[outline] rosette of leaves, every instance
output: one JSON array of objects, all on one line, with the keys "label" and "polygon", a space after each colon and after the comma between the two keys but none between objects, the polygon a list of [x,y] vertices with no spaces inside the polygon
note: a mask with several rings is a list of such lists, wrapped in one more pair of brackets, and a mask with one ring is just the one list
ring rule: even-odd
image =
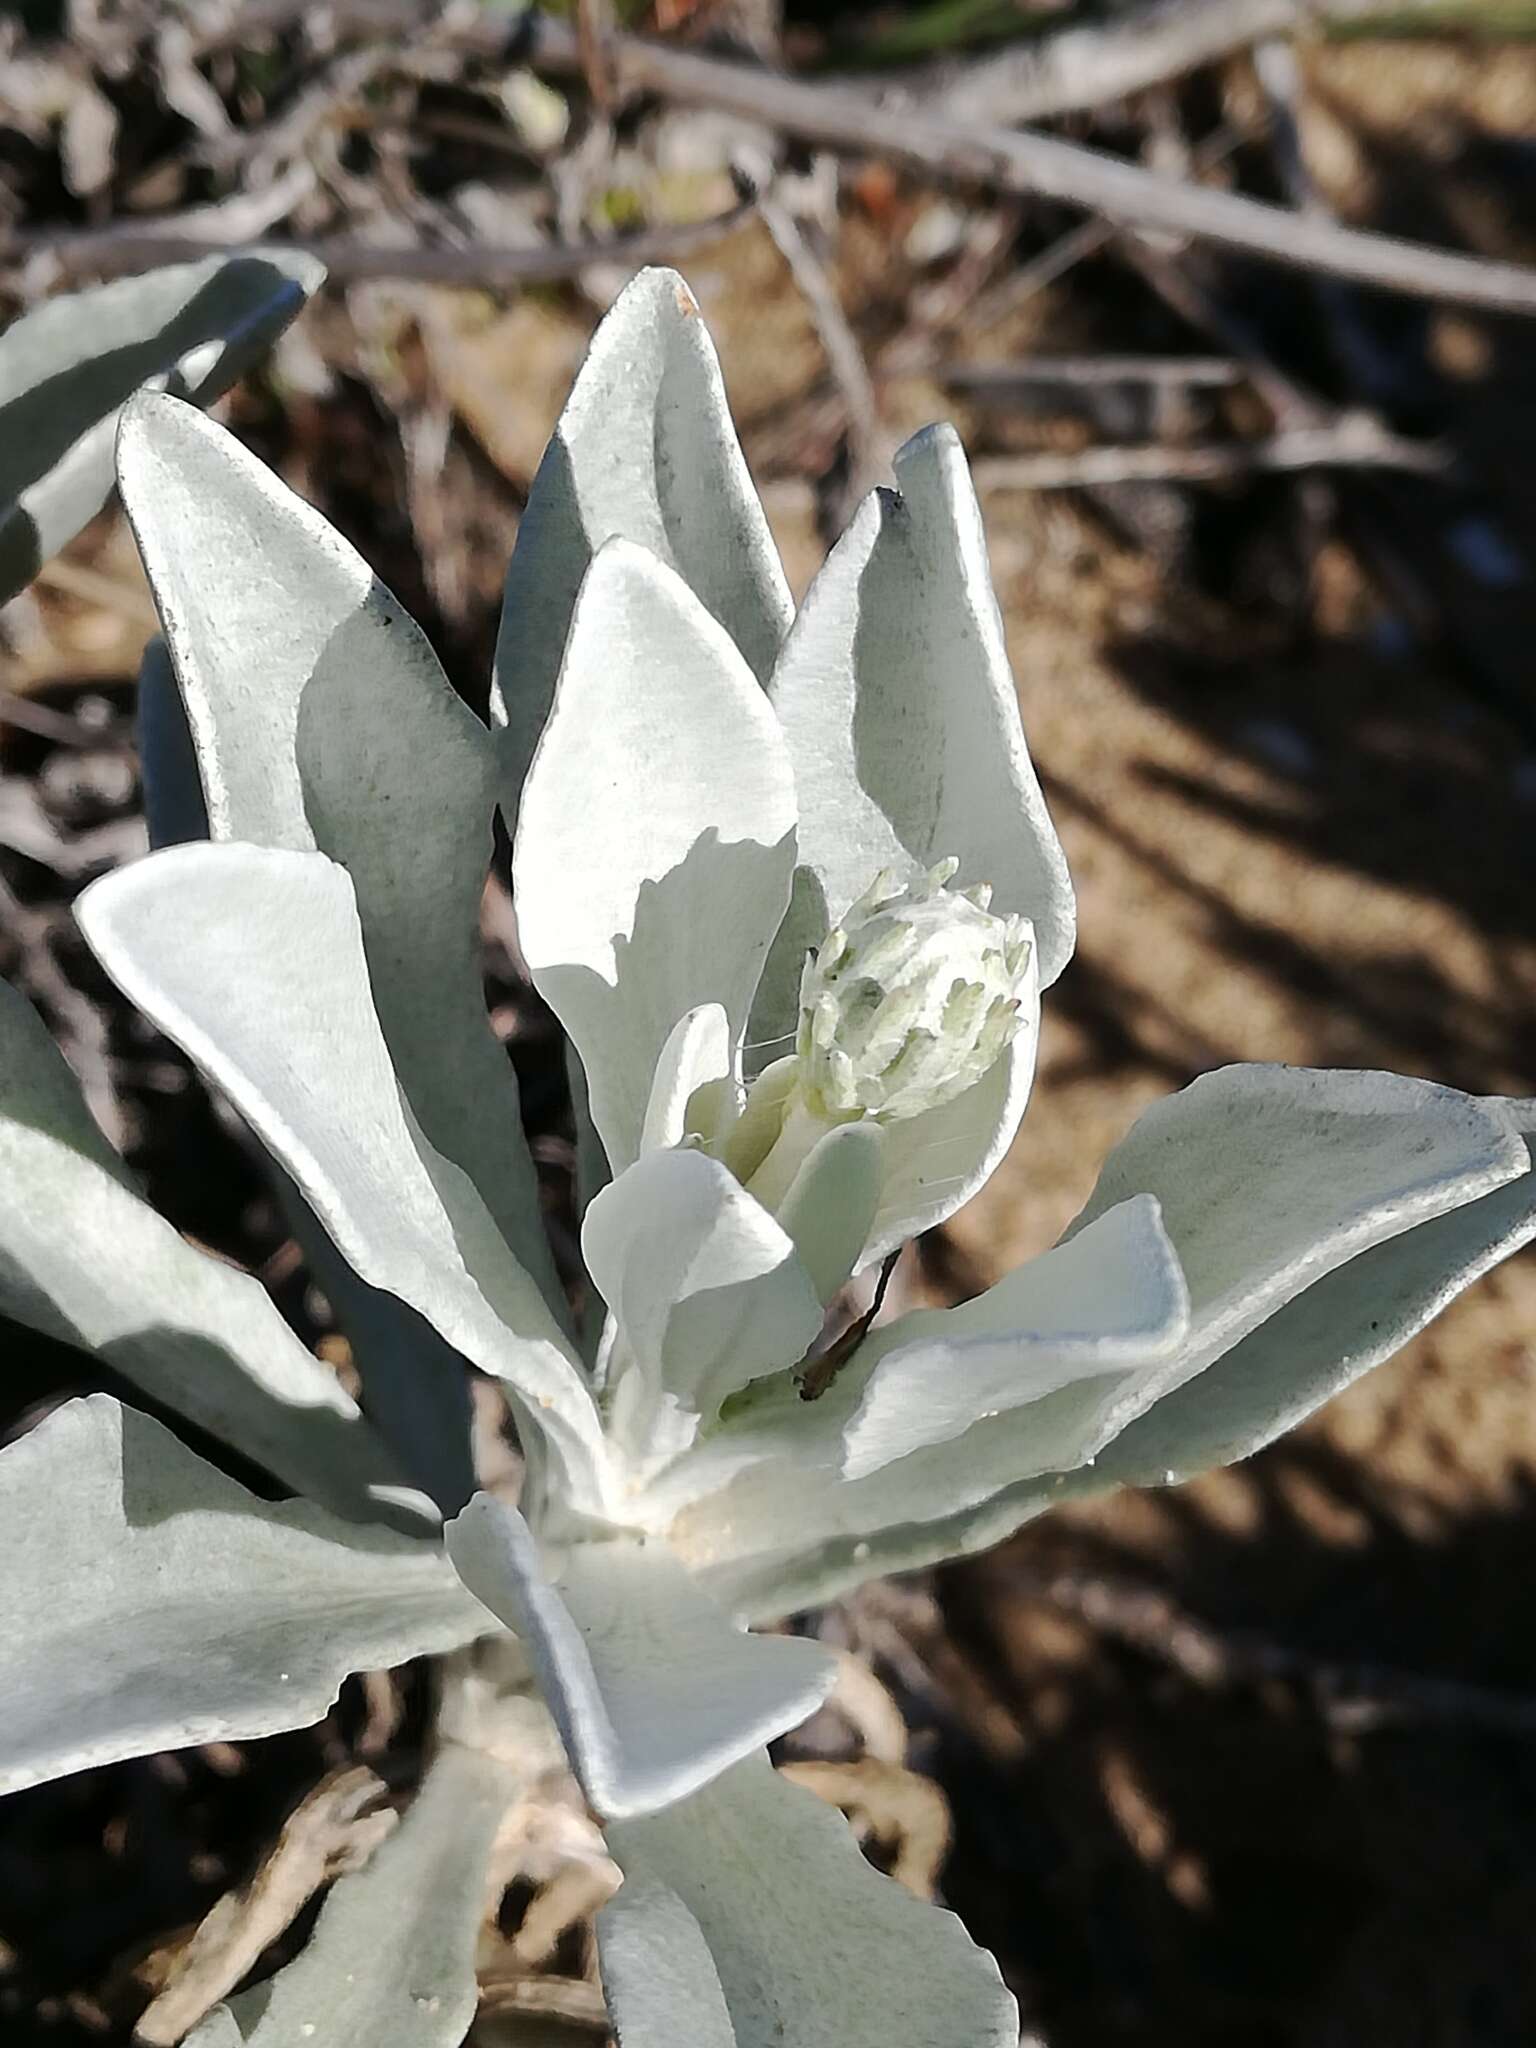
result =
[{"label": "rosette of leaves", "polygon": [[[270,1153],[315,1268],[354,1344],[362,1409],[284,1331],[254,1282],[194,1253],[136,1200],[25,1005],[6,1007],[2,1305],[76,1340],[297,1490],[260,1503],[147,1420],[102,1398],[69,1406],[0,1458],[0,1515],[11,1550],[0,1731],[13,1783],[169,1743],[269,1733],[322,1712],[341,1675],[508,1628],[518,1636],[625,1880],[598,1923],[604,1975],[623,2048],[1011,2043],[1017,2020],[989,1958],[863,1863],[837,1818],[771,1773],[763,1746],[825,1696],[832,1667],[815,1644],[743,1630],[887,1572],[990,1544],[1068,1491],[1168,1481],[1251,1452],[1409,1337],[1456,1291],[1536,1230],[1527,1110],[1390,1075],[1233,1066],[1156,1105],[1130,1130],[1063,1242],[963,1307],[841,1327],[847,1288],[981,1187],[1015,1137],[1032,1078],[1039,998],[1070,958],[1075,921],[1069,879],[1028,755],[964,458],[944,428],[907,444],[794,615],[696,305],[677,277],[639,277],[601,327],[537,478],[510,567],[490,727],[456,697],[417,628],[338,535],[221,431],[168,398],[137,401],[120,434],[120,481],[166,633],[143,678],[153,854],[86,892],[80,922],[106,970],[240,1111]],[[468,2024],[479,1885],[459,1870],[431,1773],[422,1816],[333,1895],[300,1962],[209,2020],[208,2041],[452,2044]],[[581,1241],[598,1312],[574,1327],[544,1240],[512,1074],[485,1017],[475,925],[498,806],[513,834],[512,891],[529,970],[568,1034],[582,1140]],[[475,1490],[466,1427],[464,1361],[505,1388],[528,1468],[518,1504]]]}]

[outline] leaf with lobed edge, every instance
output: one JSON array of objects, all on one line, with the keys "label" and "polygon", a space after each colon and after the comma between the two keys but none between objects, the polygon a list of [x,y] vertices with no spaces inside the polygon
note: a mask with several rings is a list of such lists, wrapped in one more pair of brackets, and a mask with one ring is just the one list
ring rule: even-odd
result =
[{"label": "leaf with lobed edge", "polygon": [[[794,1541],[782,1542],[782,1524],[710,1514],[707,1500],[695,1512],[711,1528],[712,1556],[698,1567],[704,1583],[731,1613],[760,1621],[839,1598],[868,1579],[984,1550],[1060,1501],[1128,1485],[1163,1485],[1252,1455],[1406,1344],[1463,1290],[1536,1236],[1536,1172],[1519,1134],[1536,1138],[1536,1111],[1531,1104],[1462,1097],[1484,1146],[1481,1164],[1467,1155],[1449,1177],[1445,1207],[1348,1259],[1298,1292],[1177,1391],[1152,1401],[1103,1446],[1091,1465],[1019,1480],[978,1504],[937,1520],[893,1513],[880,1527],[847,1526],[831,1511]],[[1178,1247],[1187,1274],[1202,1260],[1187,1225]],[[1509,1165],[1522,1152],[1526,1167],[1508,1178]],[[1489,1179],[1491,1191],[1468,1196],[1467,1189]],[[826,1500],[848,1502],[852,1488]]]},{"label": "leaf with lobed edge", "polygon": [[628,1876],[615,1896],[600,1911],[597,1923],[601,1976],[620,2048],[734,2048],[739,2048],[724,1993],[701,1927],[675,1892],[652,1877]]},{"label": "leaf with lobed edge", "polygon": [[[1107,1392],[1170,1356],[1188,1333],[1189,1299],[1180,1268],[1154,1199],[1143,1194],[1107,1211],[1082,1233],[1010,1273],[985,1293],[956,1308],[913,1312],[874,1332],[857,1359],[865,1383],[844,1437],[843,1475],[854,1482],[898,1463],[919,1510],[936,1451],[945,1448],[975,1476],[984,1441],[1000,1437],[1005,1416],[1019,1425],[1009,1431],[1018,1477],[1029,1476],[1029,1459],[1038,1458],[1037,1471],[1077,1463],[1080,1444],[1097,1448],[1098,1419],[1107,1403]],[[1077,1398],[1047,1402],[1071,1391]]]},{"label": "leaf with lobed edge", "polygon": [[[658,1943],[657,1974],[685,1985],[683,2009],[711,2017],[710,2048],[718,2039],[738,2048],[940,2048],[1017,2048],[1019,2015],[991,1957],[973,1944],[956,1916],[919,1901],[866,1863],[844,1819],[813,1794],[782,1779],[759,1751],[700,1792],[655,1814],[611,1825],[608,1843],[627,1880],[641,1882],[646,1930]],[[661,2048],[651,1995],[626,1966],[635,1929],[609,1907],[597,1916],[600,1956],[616,1931],[622,1947],[603,1964],[623,2048]],[[642,2029],[630,2038],[622,2002],[627,1983],[638,2000]],[[719,2034],[716,1988],[723,1996],[732,2032]],[[665,1895],[678,1901],[702,1937],[695,1939]]]},{"label": "leaf with lobed edge", "polygon": [[[1163,1484],[1248,1457],[1291,1428],[1360,1376],[1398,1351],[1474,1280],[1536,1237],[1536,1171],[1526,1170],[1493,1191],[1413,1226],[1353,1258],[1297,1296],[1204,1371],[1139,1416],[1108,1446],[1098,1465],[1105,1483]],[[1477,1105],[1509,1125],[1528,1148],[1536,1138],[1536,1103],[1493,1098]]]},{"label": "leaf with lobed edge", "polygon": [[312,2040],[320,2048],[460,2048],[478,2006],[477,1947],[490,1889],[490,1856],[502,1818],[522,1783],[521,1774],[490,1756],[449,1742],[435,1756],[398,1829],[376,1850],[362,1870],[339,1878],[326,1895],[313,1931],[299,1955],[267,1980],[216,2008],[186,2037],[185,2048],[294,2048]]},{"label": "leaf with lobed edge", "polygon": [[663,1542],[626,1536],[572,1543],[546,1565],[526,1523],[516,1510],[482,1493],[446,1528],[447,1549],[467,1587],[526,1644],[575,1771],[594,1810],[610,1821],[650,1811],[686,1796],[817,1709],[835,1682],[836,1660],[818,1645],[796,1637],[748,1636],[720,1612]]},{"label": "leaf with lobed edge", "polygon": [[465,1174],[434,1152],[408,1111],[374,1012],[352,886],[344,870],[324,856],[225,844],[167,848],[93,884],[77,902],[77,916],[90,945],[118,985],[230,1098],[289,1174],[362,1281],[401,1297],[472,1363],[503,1380],[529,1429],[524,1449],[554,1460],[557,1495],[577,1509],[601,1510],[605,1457],[598,1418],[582,1374],[536,1287],[514,1259]]},{"label": "leaf with lobed edge", "polygon": [[641,271],[619,296],[595,335],[532,485],[507,574],[492,697],[493,718],[503,726],[503,805],[510,827],[516,823],[525,776],[548,717],[579,588],[595,555],[615,536],[639,544],[674,570],[731,637],[754,676],[767,681],[794,610],[773,540],[742,455],[712,342],[690,289],[674,271],[658,268]]},{"label": "leaf with lobed edge", "polygon": [[[765,1620],[783,1596],[793,1608],[836,1598],[872,1574],[908,1570],[987,1549],[1059,1502],[1127,1486],[1168,1486],[1253,1456],[1406,1345],[1481,1276],[1536,1239],[1536,1171],[1366,1251],[1296,1297],[1200,1375],[1147,1409],[1108,1444],[1092,1465],[1023,1482],[947,1521],[886,1530],[872,1542],[831,1546],[816,1560],[759,1562],[758,1583],[766,1587],[776,1572],[782,1591],[765,1607],[742,1581],[740,1609]],[[1531,1103],[1514,1104],[1528,1138],[1536,1138]]]},{"label": "leaf with lobed edge", "polygon": [[69,1402],[0,1454],[0,1545],[8,1562],[0,1599],[0,1790],[9,1791],[108,1762],[199,1743],[242,1740],[306,1726],[327,1712],[345,1676],[447,1651],[488,1632],[484,1610],[464,1593],[438,1545],[336,1519],[308,1502],[264,1503],[184,1448],[158,1423],[97,1395]]},{"label": "leaf with lobed edge", "polygon": [[1108,1157],[1089,1202],[1066,1234],[1069,1240],[1110,1207],[1144,1191],[1155,1195],[1190,1290],[1189,1336],[1164,1371],[1129,1390],[1114,1433],[1144,1409],[1199,1374],[1296,1296],[1370,1247],[1492,1192],[1528,1170],[1526,1146],[1497,1110],[1455,1090],[1395,1074],[1239,1064],[1211,1072],[1147,1109]]},{"label": "leaf with lobed edge", "polygon": [[[337,1513],[359,1520],[405,1512],[403,1474],[330,1369],[302,1346],[256,1278],[194,1248],[134,1191],[128,1173],[95,1125],[72,1074],[41,1020],[19,993],[0,982],[0,1309],[24,1324],[93,1353],[149,1395]],[[426,1527],[415,1511],[405,1521]]]},{"label": "leaf with lobed edge", "polygon": [[150,384],[179,391],[198,404],[210,403],[260,357],[325,278],[324,266],[307,254],[259,249],[168,267],[53,298],[16,320],[0,338],[0,604],[8,601],[105,506],[113,487],[113,445],[120,409],[139,387]]},{"label": "leaf with lobed edge", "polygon": [[[759,1401],[742,1421],[715,1430],[692,1460],[681,1459],[662,1479],[679,1514],[669,1533],[683,1555],[712,1583],[725,1555],[754,1541],[773,1551],[787,1528],[875,1540],[887,1526],[937,1521],[990,1499],[1024,1478],[1085,1463],[1103,1443],[1104,1419],[1126,1387],[1154,1372],[1176,1350],[1188,1326],[1188,1296],[1153,1201],[1144,1197],[1110,1212],[1081,1237],[1025,1265],[978,1299],[952,1311],[918,1311],[876,1331],[811,1409],[783,1394]],[[700,1483],[713,1472],[721,1483],[712,1493]]]}]

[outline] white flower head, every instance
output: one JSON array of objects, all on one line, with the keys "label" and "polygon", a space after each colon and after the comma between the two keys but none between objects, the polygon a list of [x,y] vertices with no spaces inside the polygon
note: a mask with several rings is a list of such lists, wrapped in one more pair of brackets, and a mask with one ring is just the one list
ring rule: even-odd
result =
[{"label": "white flower head", "polygon": [[1034,943],[1028,918],[992,915],[990,886],[982,883],[958,892],[947,887],[961,865],[953,855],[907,882],[895,869],[884,870],[805,961],[796,1047],[800,1088],[811,1107],[832,1121],[864,1115],[893,1122],[942,1106],[975,1084],[995,1065],[1019,1030],[1023,988]]}]

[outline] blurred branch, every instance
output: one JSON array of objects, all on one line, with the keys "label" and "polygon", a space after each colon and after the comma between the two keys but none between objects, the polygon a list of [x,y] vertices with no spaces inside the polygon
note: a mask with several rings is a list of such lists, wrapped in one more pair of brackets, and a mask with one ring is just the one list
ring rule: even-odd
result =
[{"label": "blurred branch", "polygon": [[246,1976],[267,1948],[284,1933],[318,1889],[338,1874],[360,1868],[397,1824],[398,1814],[380,1803],[386,1794],[383,1781],[364,1765],[330,1772],[286,1819],[277,1840],[252,1879],[218,1899],[177,1956],[170,1977],[138,2022],[134,2039],[148,2048],[175,2043]]},{"label": "blurred branch", "polygon": [[588,89],[599,112],[605,116],[611,110],[614,94],[607,56],[608,41],[615,28],[611,0],[576,0],[576,34],[583,75]]},{"label": "blurred branch", "polygon": [[1343,1732],[1368,1733],[1388,1726],[1433,1725],[1468,1728],[1527,1739],[1536,1736],[1536,1700],[1484,1687],[1368,1663],[1338,1663],[1243,1632],[1221,1630],[1187,1612],[1168,1594],[1154,1587],[1072,1572],[1040,1573],[1011,1568],[1006,1575],[1011,1588],[1076,1615],[1105,1636],[1174,1669],[1194,1685],[1210,1691],[1278,1682],[1292,1685],[1308,1697],[1327,1726]]},{"label": "blurred branch", "polygon": [[[504,247],[478,243],[459,247],[389,245],[349,237],[306,240],[266,239],[259,246],[280,253],[306,252],[324,263],[331,279],[340,283],[387,277],[450,285],[511,285],[563,280],[593,265],[612,264],[626,269],[681,258],[718,241],[754,215],[758,201],[750,199],[706,221],[662,227],[599,241]],[[0,264],[14,264],[44,255],[56,261],[65,274],[118,275],[227,251],[233,238],[201,233],[207,216],[174,216],[140,225],[134,221],[76,233],[22,230],[0,235]]]},{"label": "blurred branch", "polygon": [[[1183,182],[1054,137],[960,124],[917,109],[894,110],[853,89],[801,82],[775,73],[629,36],[616,36],[609,45],[616,80],[625,90],[655,92],[677,103],[712,107],[827,147],[895,158],[946,181],[1048,197],[1090,209],[1123,226],[1211,240],[1303,269],[1319,270],[1393,290],[1523,313],[1536,314],[1536,270],[1488,261],[1302,216],[1259,201]],[[579,67],[574,33],[563,24],[530,12],[518,47],[533,68],[567,76]],[[352,20],[354,7],[338,2],[337,12]]]},{"label": "blurred branch", "polygon": [[1245,365],[1230,356],[1042,355],[994,363],[956,363],[944,366],[940,373],[945,385],[983,399],[1043,386],[1077,389],[1121,385],[1136,385],[1175,389],[1223,389],[1246,380]]},{"label": "blurred branch", "polygon": [[978,490],[1032,490],[1096,486],[1145,481],[1207,482],[1324,467],[1387,468],[1429,475],[1449,467],[1447,452],[1432,444],[1404,439],[1387,431],[1369,414],[1344,413],[1328,426],[1292,429],[1261,440],[1186,447],[1159,445],[1089,448],[1068,453],[1048,452],[974,458],[971,469]]},{"label": "blurred branch", "polygon": [[[1151,4],[1107,21],[1065,28],[1045,38],[964,65],[924,71],[907,80],[908,89],[933,111],[957,122],[1011,124],[1096,108],[1228,56],[1263,40],[1326,22],[1361,22],[1383,13],[1381,0],[1151,0]],[[1437,0],[1406,0],[1392,10],[1396,17],[1429,10]]]},{"label": "blurred branch", "polygon": [[606,2003],[600,1986],[585,1979],[494,1968],[479,1972],[479,2014],[482,2019],[505,2017],[535,2025],[540,2021],[550,2021],[561,2031],[560,2038],[584,2036],[603,2042],[611,2033]]},{"label": "blurred branch", "polygon": [[887,468],[890,452],[881,431],[876,392],[861,345],[845,315],[827,266],[808,238],[787,199],[766,191],[759,201],[759,211],[810,314],[847,415],[848,473],[843,510],[844,517]]},{"label": "blurred branch", "polygon": [[[828,148],[896,159],[946,183],[981,186],[1080,206],[1123,228],[1208,240],[1285,264],[1407,294],[1536,315],[1536,271],[1355,229],[1225,191],[1211,189],[1049,136],[957,121],[919,106],[891,106],[865,90],[802,81],[766,69],[626,34],[614,34],[604,42],[607,71],[619,93],[652,93],[678,104],[712,108]],[[576,28],[531,9],[507,20],[487,8],[468,4],[431,19],[433,43],[496,63],[562,76],[585,76],[585,52]],[[415,0],[334,0],[325,17],[336,35],[406,44],[423,26]],[[290,0],[262,0],[228,18],[217,39],[221,47],[299,21],[302,11]],[[401,252],[399,274],[420,275],[417,252]],[[494,277],[523,276],[517,265],[498,261]]]}]

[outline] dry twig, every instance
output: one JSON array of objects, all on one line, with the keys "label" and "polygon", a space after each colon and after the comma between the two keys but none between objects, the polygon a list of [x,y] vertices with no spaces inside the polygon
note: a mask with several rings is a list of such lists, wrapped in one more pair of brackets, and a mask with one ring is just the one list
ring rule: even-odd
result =
[{"label": "dry twig", "polygon": [[944,384],[981,399],[1044,386],[1093,389],[1119,385],[1139,385],[1177,390],[1229,388],[1246,380],[1247,369],[1231,356],[1076,355],[1044,354],[994,363],[958,363],[945,366],[942,373]]},{"label": "dry twig", "polygon": [[549,1975],[531,1975],[494,1969],[480,1973],[480,2013],[482,2017],[509,2015],[525,2018],[539,2017],[557,2021],[572,2029],[605,2039],[610,2031],[606,2004],[600,1987],[584,1979]]},{"label": "dry twig", "polygon": [[[709,107],[828,148],[894,158],[946,183],[975,184],[1084,207],[1123,227],[1212,241],[1278,262],[1404,293],[1536,315],[1536,271],[1339,225],[1225,191],[1213,190],[1050,136],[962,122],[919,106],[894,109],[858,87],[809,83],[758,67],[617,33],[605,40],[604,61],[618,93],[655,94],[677,104]],[[585,76],[587,51],[576,28],[532,9],[517,15],[511,29],[487,8],[435,17],[429,26],[436,45],[558,76]],[[414,0],[333,0],[327,16],[340,36],[406,44],[423,27]],[[463,277],[478,254],[486,281],[568,274],[568,270],[524,270],[516,260],[527,252],[409,251],[397,256],[398,274]],[[295,24],[303,12],[296,0],[262,0],[228,18],[209,45],[225,46]],[[388,259],[383,251],[370,253],[376,275]]]},{"label": "dry twig", "polygon": [[[1008,125],[1098,108],[1269,39],[1327,21],[1352,21],[1382,13],[1381,0],[1151,0],[1151,4],[1099,21],[1068,27],[1051,35],[935,74],[925,71],[907,81],[907,90],[950,120]],[[1404,0],[1393,12],[1404,13],[1437,5],[1439,0]]]},{"label": "dry twig", "polygon": [[1014,1589],[1078,1616],[1102,1634],[1171,1667],[1202,1690],[1221,1690],[1278,1682],[1300,1689],[1330,1728],[1349,1733],[1369,1733],[1389,1726],[1418,1725],[1461,1727],[1527,1739],[1536,1736],[1536,1700],[1462,1682],[1413,1673],[1368,1662],[1339,1663],[1244,1632],[1223,1631],[1187,1612],[1168,1594],[1156,1588],[1074,1572],[1036,1573],[1014,1567],[1006,1575]]},{"label": "dry twig", "polygon": [[[350,237],[267,241],[261,245],[278,255],[301,253],[319,257],[336,283],[386,278],[452,285],[508,285],[547,282],[568,278],[595,264],[637,267],[654,262],[678,260],[717,242],[754,215],[757,201],[748,200],[706,221],[655,229],[588,243],[554,242],[540,246],[403,247],[377,244]],[[0,235],[0,263],[28,259],[46,252],[66,274],[120,275],[227,251],[230,242],[200,235],[182,214],[144,225],[125,221],[103,229],[61,234],[36,229]]]},{"label": "dry twig", "polygon": [[809,311],[847,414],[849,465],[845,514],[886,471],[890,451],[881,430],[874,385],[860,344],[844,312],[828,269],[806,236],[789,201],[766,189],[759,200],[759,211]]},{"label": "dry twig", "polygon": [[[1521,266],[1476,258],[1303,216],[1243,196],[1190,184],[1052,137],[963,124],[911,108],[897,116],[867,95],[844,87],[805,83],[760,69],[623,35],[609,45],[620,87],[739,115],[825,147],[897,158],[948,182],[981,184],[1089,208],[1126,227],[1207,239],[1291,265],[1407,293],[1523,313],[1536,314],[1536,272]],[[533,67],[568,76],[578,65],[574,35],[564,24],[531,12],[525,16],[525,55]],[[337,9],[352,19],[353,4]],[[370,11],[355,0],[359,17]]]},{"label": "dry twig", "polygon": [[265,1949],[285,1931],[319,1887],[340,1873],[361,1867],[397,1822],[393,1809],[377,1810],[385,1786],[371,1770],[356,1765],[329,1774],[288,1817],[274,1847],[249,1884],[229,1892],[215,1904],[174,1962],[170,1977],[137,2024],[136,2039],[148,2048],[170,2048],[248,1973]]},{"label": "dry twig", "polygon": [[851,1761],[801,1761],[781,1765],[781,1776],[845,1811],[858,1836],[872,1835],[892,1849],[889,1874],[917,1898],[932,1901],[951,1836],[949,1808],[941,1790],[932,1780],[902,1766],[867,1757]]},{"label": "dry twig", "polygon": [[1161,445],[1092,447],[1068,453],[1049,452],[977,457],[971,467],[978,491],[1073,488],[1149,481],[1214,482],[1260,474],[1323,468],[1388,468],[1422,474],[1440,473],[1450,465],[1446,452],[1435,444],[1409,440],[1389,432],[1367,413],[1345,412],[1326,425],[1290,428],[1266,439],[1187,447]]}]

